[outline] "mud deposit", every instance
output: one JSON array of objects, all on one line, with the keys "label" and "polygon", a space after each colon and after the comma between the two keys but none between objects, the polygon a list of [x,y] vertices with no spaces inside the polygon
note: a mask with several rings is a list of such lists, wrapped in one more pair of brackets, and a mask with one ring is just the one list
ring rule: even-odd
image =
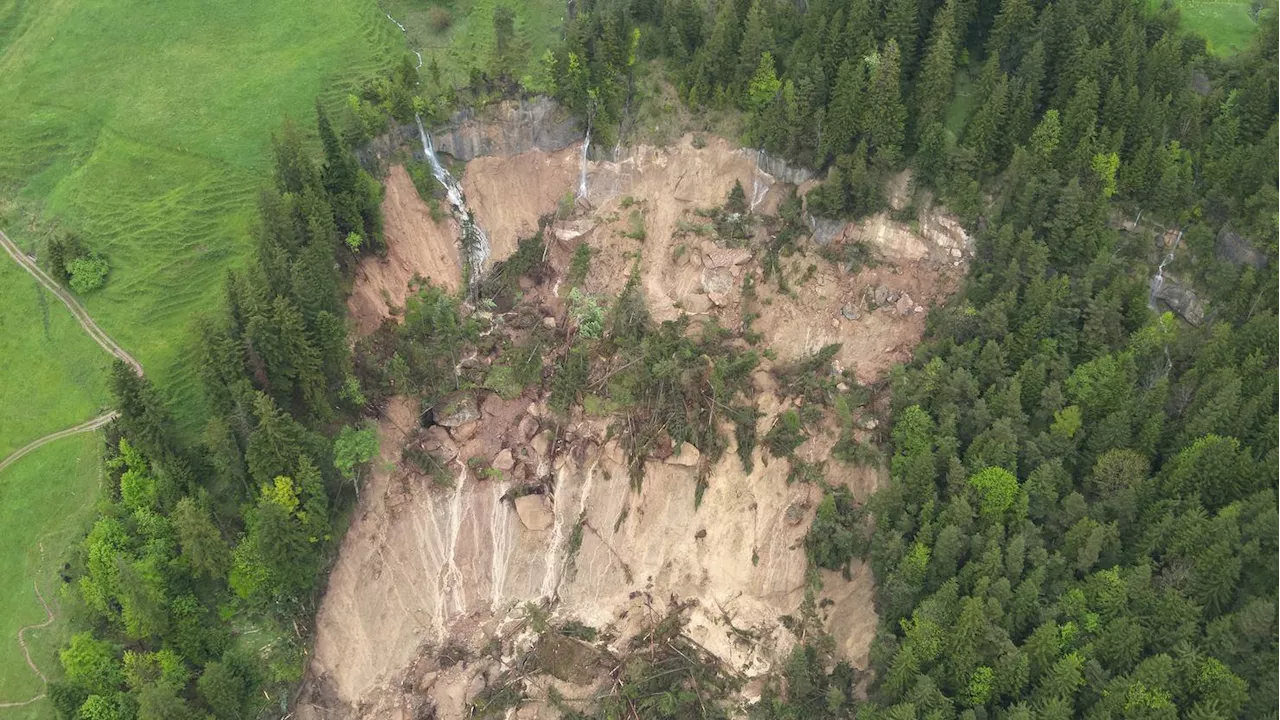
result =
[{"label": "mud deposit", "polygon": [[[478,419],[461,427],[418,429],[416,399],[394,399],[380,423],[382,455],[366,485],[317,617],[315,653],[295,709],[299,718],[462,718],[472,700],[530,649],[562,659],[559,670],[541,665],[527,671],[528,698],[516,718],[560,717],[546,698],[551,688],[577,708],[609,678],[596,650],[581,643],[548,649],[531,628],[543,612],[555,622],[573,620],[600,630],[610,649],[618,648],[674,601],[691,602],[685,634],[747,679],[767,673],[797,640],[779,619],[799,612],[807,579],[803,541],[822,491],[811,484],[787,484],[788,462],[755,452],[755,471],[745,474],[731,445],[710,472],[701,505],[695,509],[696,478],[701,460],[691,445],[648,463],[641,492],[631,490],[622,449],[606,432],[609,420],[576,414],[563,423],[552,423],[543,398],[530,391],[513,401],[482,392]],[[871,384],[893,364],[907,359],[922,333],[926,309],[956,289],[966,267],[967,239],[942,215],[925,213],[920,236],[883,216],[840,228],[833,244],[864,242],[877,249],[881,264],[853,273],[810,252],[782,259],[791,293],[760,283],[753,298],[742,298],[742,278],[759,274],[764,228],[740,248],[724,247],[688,229],[698,221],[693,210],[720,205],[737,179],[762,214],[775,212],[785,188],[757,168],[755,156],[716,139],[696,150],[687,139],[671,148],[638,148],[620,162],[590,164],[588,193],[573,215],[547,229],[548,258],[557,276],[527,290],[564,326],[561,281],[575,247],[585,241],[594,251],[584,290],[610,300],[637,266],[649,308],[659,321],[687,314],[714,318],[730,329],[741,328],[744,301],[760,314],[752,326],[782,364],[833,342],[844,343],[836,362]],[[577,185],[576,146],[557,152],[472,160],[462,182],[499,260]],[[454,238],[445,224],[429,223],[400,193],[413,186],[394,172],[388,186],[387,232],[390,266],[361,267],[351,307],[365,333],[405,298],[404,286],[415,273],[455,288],[459,272]],[[876,622],[870,569],[855,564],[851,579],[824,572],[820,612],[843,657],[865,669]],[[450,461],[457,472],[450,486],[434,483],[399,460],[407,442],[419,443]],[[762,435],[796,399],[779,396],[767,363],[753,375]],[[829,463],[827,482],[845,484],[863,501],[882,479],[874,470]],[[798,449],[804,459],[826,459],[835,438],[833,425]],[[466,460],[478,457],[500,472],[477,472]]]}]

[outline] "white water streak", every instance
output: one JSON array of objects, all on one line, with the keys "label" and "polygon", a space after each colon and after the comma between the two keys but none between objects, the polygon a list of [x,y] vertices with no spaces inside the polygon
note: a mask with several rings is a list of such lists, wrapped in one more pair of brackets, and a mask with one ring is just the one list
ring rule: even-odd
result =
[{"label": "white water streak", "polygon": [[1167,265],[1174,260],[1176,250],[1180,242],[1183,232],[1181,229],[1168,251],[1163,258],[1159,265],[1156,273],[1152,278],[1150,282],[1149,307],[1154,310],[1157,297],[1164,284],[1164,270]]},{"label": "white water streak", "polygon": [[420,116],[415,116],[423,151],[432,169],[433,175],[445,190],[448,201],[459,223],[464,229],[469,225],[474,229],[476,237],[472,247],[468,248],[472,287],[476,287],[483,274],[485,265],[490,255],[489,241],[487,235],[481,227],[474,222],[474,216],[467,206],[460,184],[439,161],[430,136],[425,130]]},{"label": "white water streak", "polygon": [[589,125],[588,126],[581,149],[580,164],[580,177],[577,197],[584,200],[588,194],[587,171],[587,160],[591,137],[591,129]]},{"label": "white water streak", "polygon": [[[384,12],[384,15],[394,24],[395,24],[402,33],[408,36],[408,32],[405,26],[388,13]],[[420,52],[411,48],[411,50],[417,58],[417,62],[416,69],[421,69],[423,62],[423,58]]]},{"label": "white water streak", "polygon": [[753,179],[752,196],[750,204],[750,211],[754,212],[756,208],[768,193],[770,185],[762,182],[761,179],[762,172],[760,168],[760,161],[764,154],[764,149],[756,150],[755,157],[755,163],[753,173]]}]

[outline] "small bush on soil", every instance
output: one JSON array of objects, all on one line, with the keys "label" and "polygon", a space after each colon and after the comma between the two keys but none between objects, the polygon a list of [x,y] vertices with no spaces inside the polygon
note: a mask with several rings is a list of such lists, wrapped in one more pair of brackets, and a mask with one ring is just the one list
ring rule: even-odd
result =
[{"label": "small bush on soil", "polygon": [[585,241],[578,244],[571,259],[566,279],[570,288],[579,287],[585,280],[590,270],[592,251],[589,245]]},{"label": "small bush on soil", "polygon": [[647,235],[644,223],[644,214],[639,210],[634,210],[630,213],[628,221],[629,228],[624,234],[625,237],[639,241],[644,241]]},{"label": "small bush on soil", "polygon": [[794,410],[789,410],[779,415],[775,424],[765,436],[764,442],[771,454],[777,457],[784,457],[792,455],[797,447],[809,438],[804,429],[800,414]]},{"label": "small bush on soil", "polygon": [[829,570],[843,570],[847,576],[852,559],[863,554],[868,542],[864,510],[857,506],[849,490],[843,485],[828,489],[817,510],[816,516],[805,541],[806,553],[811,564]]}]

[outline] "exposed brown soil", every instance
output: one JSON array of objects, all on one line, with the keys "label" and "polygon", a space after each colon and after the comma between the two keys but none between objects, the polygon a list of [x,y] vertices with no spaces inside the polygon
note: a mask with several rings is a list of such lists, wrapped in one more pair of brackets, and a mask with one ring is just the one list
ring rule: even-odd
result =
[{"label": "exposed brown soil", "polygon": [[555,152],[531,151],[508,157],[478,157],[469,162],[461,180],[464,193],[479,225],[487,231],[490,241],[491,260],[496,261],[507,258],[515,251],[518,239],[532,236],[537,231],[539,217],[556,212],[560,200],[575,190],[579,174],[579,144]]},{"label": "exposed brown soil", "polygon": [[428,206],[420,197],[404,166],[393,165],[385,180],[385,195],[382,205],[387,252],[385,257],[370,256],[362,260],[355,274],[355,282],[347,303],[349,312],[359,335],[365,335],[376,329],[386,317],[392,317],[392,308],[402,308],[414,277],[427,279],[454,292],[461,286],[461,264],[458,246],[456,225],[451,219],[433,220]]},{"label": "exposed brown soil", "polygon": [[[755,471],[745,474],[731,445],[720,462],[707,468],[707,488],[699,507],[694,502],[699,463],[686,452],[648,462],[641,491],[630,488],[622,449],[606,431],[609,420],[576,414],[566,425],[551,422],[543,398],[530,392],[511,402],[482,392],[479,419],[460,427],[417,429],[417,402],[398,397],[379,423],[383,454],[361,491],[361,500],[318,614],[315,651],[297,708],[299,718],[398,717],[465,718],[469,703],[523,655],[562,658],[569,648],[548,649],[530,629],[526,603],[539,603],[557,620],[574,619],[615,637],[615,651],[671,599],[693,602],[686,633],[737,672],[751,678],[771,670],[797,640],[778,618],[799,612],[807,579],[803,540],[822,492],[815,485],[787,483],[788,463],[754,450]],[[701,220],[692,211],[720,205],[737,179],[762,213],[776,208],[784,190],[756,169],[754,156],[715,138],[699,150],[686,138],[673,148],[638,148],[618,163],[592,163],[589,194],[574,217],[551,226],[548,241],[553,277],[526,290],[523,302],[545,307],[564,323],[561,281],[577,243],[588,242],[594,255],[584,289],[609,301],[637,267],[648,306],[659,321],[691,313],[739,329],[743,318],[742,278],[762,269],[752,249],[722,247],[688,229]],[[866,383],[880,378],[893,363],[906,360],[923,332],[925,309],[956,289],[965,268],[966,240],[940,213],[925,213],[919,234],[883,215],[841,229],[834,243],[864,240],[879,251],[880,265],[853,274],[810,253],[782,261],[792,293],[761,283],[748,309],[761,313],[753,326],[782,364],[835,341],[844,345],[836,360]],[[500,260],[577,181],[576,147],[566,151],[472,160],[463,179],[466,193]],[[871,570],[855,563],[851,580],[825,573],[821,614],[842,655],[858,668],[867,668],[876,621]],[[453,236],[431,222],[414,233],[388,214],[389,259],[424,252],[395,247],[408,241],[436,248],[432,265],[393,275],[363,270],[356,283],[367,315],[361,327],[384,318],[397,277],[406,284],[414,271],[440,281],[460,275]],[[591,697],[590,673],[554,669],[530,675],[532,698],[517,717],[559,717],[545,699],[550,686],[570,699]],[[796,399],[780,396],[766,362],[754,376],[762,434]],[[399,456],[408,443],[432,450],[457,469],[451,486],[439,486]],[[829,463],[827,481],[846,484],[861,501],[883,480],[883,470]],[[832,425],[798,449],[802,459],[827,459],[836,436]],[[389,206],[413,205],[388,187]],[[401,170],[401,190],[414,190]]]}]

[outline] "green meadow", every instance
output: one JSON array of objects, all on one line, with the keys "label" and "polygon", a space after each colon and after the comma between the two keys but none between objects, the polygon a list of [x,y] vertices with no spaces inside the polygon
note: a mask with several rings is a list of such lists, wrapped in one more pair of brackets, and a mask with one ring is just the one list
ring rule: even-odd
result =
[{"label": "green meadow", "polygon": [[[1182,26],[1203,36],[1206,40],[1210,51],[1217,55],[1230,55],[1245,50],[1258,24],[1252,13],[1252,0],[1175,0],[1174,4],[1180,11]],[[1160,0],[1152,0],[1153,6],[1158,6]]]},{"label": "green meadow", "polygon": [[[246,255],[255,191],[268,176],[271,135],[288,116],[311,128],[316,96],[332,101],[382,69],[403,51],[403,40],[372,0],[170,0],[160,3],[137,0],[0,0],[0,195],[10,203],[10,236],[32,251],[38,246],[36,228],[76,232],[112,265],[107,285],[82,300],[101,326],[140,360],[161,389],[174,397],[179,419],[190,431],[200,414],[198,385],[186,359],[192,314],[217,305],[223,275]],[[36,317],[25,332],[43,332]],[[50,395],[70,391],[53,385]]]},{"label": "green meadow", "polygon": [[[26,637],[34,662],[48,675],[58,668],[57,649],[67,639],[66,613],[61,610],[59,570],[92,517],[99,486],[102,437],[97,432],[67,437],[38,449],[0,473],[0,526],[6,529],[0,540],[0,598],[0,702],[23,701],[43,691],[42,682],[28,667],[16,638],[20,627],[42,623],[47,618],[34,590],[36,583],[55,615],[55,621],[47,627],[27,631]],[[24,707],[0,710],[6,720],[46,719],[54,717],[52,706],[45,700]]]},{"label": "green meadow", "polygon": [[[135,0],[0,0],[0,228],[32,254],[50,232],[74,232],[112,265],[107,286],[81,299],[100,326],[139,359],[170,401],[185,430],[194,432],[203,413],[198,385],[189,361],[192,316],[218,306],[224,274],[247,258],[256,191],[269,176],[271,136],[288,117],[311,130],[317,95],[328,105],[387,67],[403,53],[404,41],[373,0],[172,0],[160,3]],[[58,600],[56,571],[92,513],[99,490],[101,434],[91,432],[46,445],[0,473],[0,524],[7,529],[0,543],[0,587],[0,703],[25,699],[40,691],[40,682],[27,668],[15,638],[18,628],[44,619],[31,585],[36,581],[52,605]],[[42,435],[83,422],[107,405],[106,374],[111,358],[84,333],[67,310],[5,256],[0,265],[0,457]],[[56,648],[65,638],[62,621],[28,634],[38,664],[56,675]],[[51,718],[51,706],[43,701],[21,709],[0,710],[8,718]]]},{"label": "green meadow", "polygon": [[[410,46],[422,53],[425,62],[436,61],[447,81],[456,86],[466,85],[471,67],[486,68],[494,56],[495,35],[493,18],[496,6],[504,6],[515,12],[517,74],[528,87],[540,88],[539,63],[546,51],[552,48],[561,35],[565,4],[562,0],[385,0],[381,5],[406,28]],[[395,30],[395,26],[388,21],[388,26]]]},{"label": "green meadow", "polygon": [[[109,401],[105,381],[110,356],[89,337],[62,303],[5,255],[0,252],[0,408],[4,408],[0,423],[0,459],[34,439],[76,425],[101,413]],[[10,470],[0,471],[0,482],[4,482]]]}]

